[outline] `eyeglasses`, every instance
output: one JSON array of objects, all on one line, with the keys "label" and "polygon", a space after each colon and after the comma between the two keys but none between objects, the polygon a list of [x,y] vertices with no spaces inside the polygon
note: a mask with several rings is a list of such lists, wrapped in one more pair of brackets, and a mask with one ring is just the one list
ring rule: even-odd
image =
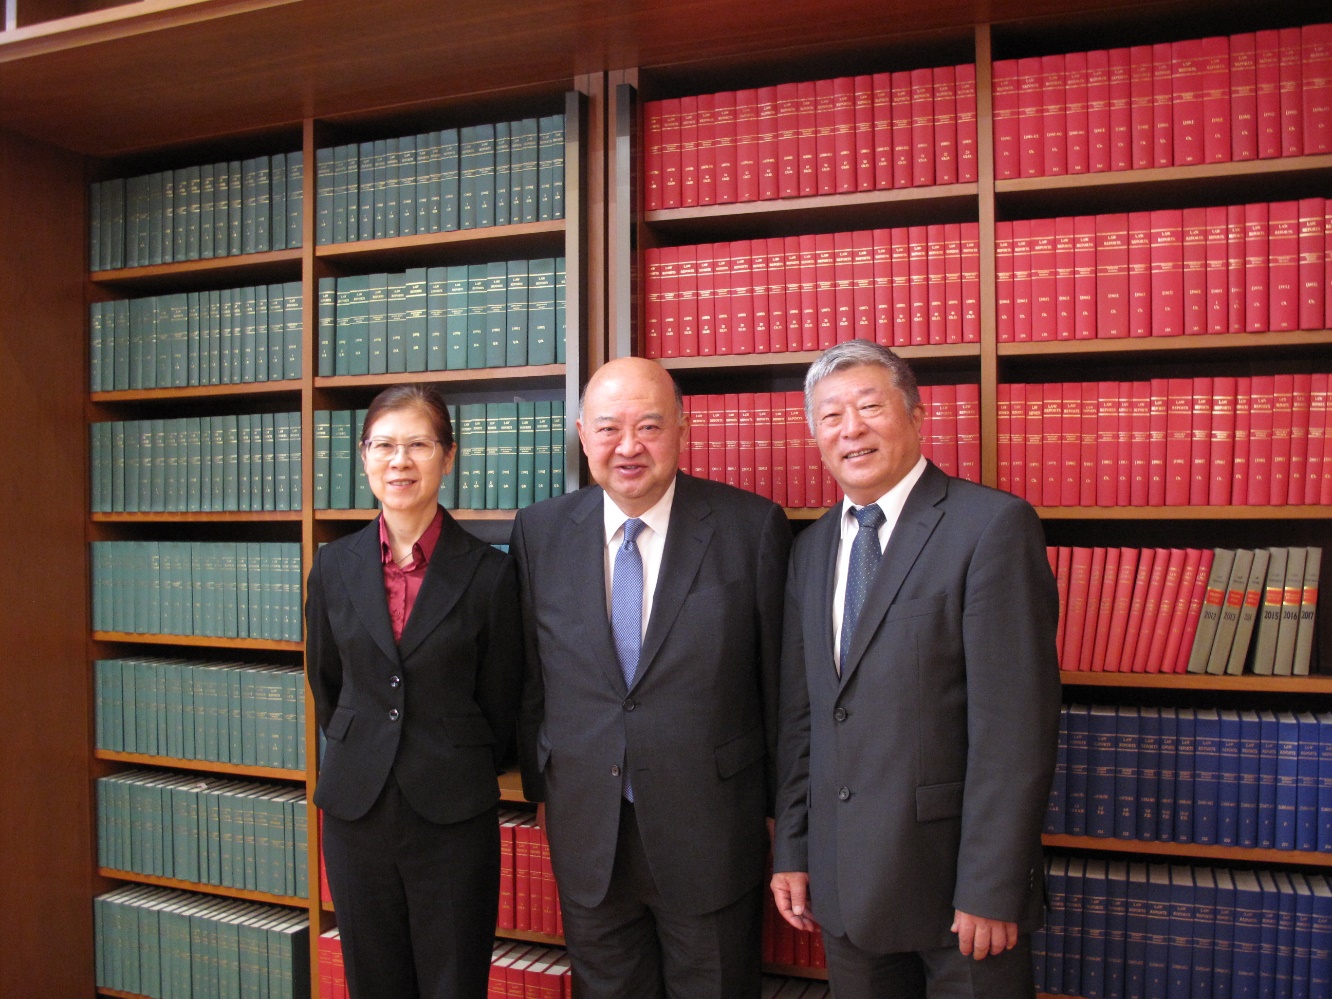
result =
[{"label": "eyeglasses", "polygon": [[438,444],[437,440],[417,439],[401,443],[381,438],[372,438],[362,442],[361,447],[367,460],[377,463],[387,463],[395,457],[401,448],[412,461],[425,462],[434,457]]}]

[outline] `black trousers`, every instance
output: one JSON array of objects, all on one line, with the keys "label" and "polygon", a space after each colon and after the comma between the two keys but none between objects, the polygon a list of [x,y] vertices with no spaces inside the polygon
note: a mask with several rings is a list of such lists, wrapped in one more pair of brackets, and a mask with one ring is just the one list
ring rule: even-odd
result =
[{"label": "black trousers", "polygon": [[347,982],[353,999],[485,999],[497,913],[499,884],[499,837],[496,807],[463,822],[440,825],[422,818],[408,803],[391,775],[379,799],[363,818],[350,822],[325,814],[323,843],[326,867],[341,936]]},{"label": "black trousers", "polygon": [[618,840],[610,888],[601,904],[589,909],[561,895],[566,944],[573,969],[574,999],[759,999],[760,985],[761,913],[763,885],[758,885],[735,902],[715,912],[699,915],[674,912],[662,903],[647,860],[632,805],[622,801]]},{"label": "black trousers", "polygon": [[925,951],[875,955],[862,950],[844,937],[837,937],[825,932],[823,936],[831,986],[836,999],[1033,999],[1035,992],[1029,934],[1020,935],[1016,946],[997,956],[991,956],[979,961],[961,954],[956,945]]}]

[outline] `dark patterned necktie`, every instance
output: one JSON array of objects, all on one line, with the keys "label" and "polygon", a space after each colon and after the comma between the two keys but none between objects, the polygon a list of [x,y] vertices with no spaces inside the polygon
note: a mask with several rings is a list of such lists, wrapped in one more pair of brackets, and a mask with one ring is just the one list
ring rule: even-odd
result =
[{"label": "dark patterned necktie", "polygon": [[853,511],[860,527],[852,544],[848,568],[840,641],[839,674],[848,654],[859,617],[881,556],[878,532],[887,519],[878,504],[872,504]]}]

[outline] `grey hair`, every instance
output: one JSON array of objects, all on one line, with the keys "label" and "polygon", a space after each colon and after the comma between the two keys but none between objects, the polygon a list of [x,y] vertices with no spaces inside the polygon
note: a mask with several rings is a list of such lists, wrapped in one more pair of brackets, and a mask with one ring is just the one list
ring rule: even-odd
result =
[{"label": "grey hair", "polygon": [[[685,414],[682,391],[678,382],[667,372],[668,377],[671,383],[679,417],[683,421]],[[584,416],[584,407],[587,385],[585,384],[579,393],[577,413],[577,418],[580,423]]]},{"label": "grey hair", "polygon": [[920,405],[920,395],[916,377],[908,364],[890,349],[864,339],[856,339],[839,343],[828,349],[810,365],[804,381],[804,403],[807,422],[813,433],[814,419],[812,404],[814,389],[823,379],[843,369],[862,366],[877,366],[887,369],[909,415]]}]

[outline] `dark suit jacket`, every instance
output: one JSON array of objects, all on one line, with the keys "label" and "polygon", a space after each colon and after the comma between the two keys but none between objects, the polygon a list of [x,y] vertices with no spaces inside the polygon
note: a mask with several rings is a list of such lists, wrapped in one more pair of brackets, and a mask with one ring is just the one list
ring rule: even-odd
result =
[{"label": "dark suit jacket", "polygon": [[317,552],[307,585],[307,671],[320,727],[328,738],[314,799],[318,806],[347,821],[362,817],[377,799],[391,771],[408,801],[419,814],[434,822],[456,822],[479,814],[499,800],[496,773],[512,731],[521,677],[521,635],[516,579],[511,560],[464,531],[445,511],[441,533],[400,642],[395,644],[385,596],[377,519],[358,532],[327,545]]},{"label": "dark suit jacket", "polygon": [[516,520],[510,547],[519,569],[528,660],[519,733],[525,796],[545,802],[555,875],[562,891],[585,906],[599,905],[611,881],[625,764],[631,770],[637,821],[658,888],[666,902],[682,912],[706,913],[727,905],[763,880],[766,849],[765,818],[771,806],[784,571],[790,544],[790,528],[780,508],[756,495],[681,474],[678,478],[663,556],[634,686],[626,691],[608,622],[604,562],[603,490],[594,486],[521,510]]},{"label": "dark suit jacket", "polygon": [[1043,894],[1040,836],[1055,759],[1060,690],[1055,643],[1058,601],[1040,524],[1030,505],[1010,495],[949,477],[930,464],[910,494],[877,570],[840,678],[834,668],[831,614],[841,504],[799,536],[788,580],[782,681],[781,766],[775,870],[809,871],[814,916],[827,929],[877,954],[954,945],[949,929],[955,908],[977,916],[1017,922],[1024,932],[1039,926]]}]

